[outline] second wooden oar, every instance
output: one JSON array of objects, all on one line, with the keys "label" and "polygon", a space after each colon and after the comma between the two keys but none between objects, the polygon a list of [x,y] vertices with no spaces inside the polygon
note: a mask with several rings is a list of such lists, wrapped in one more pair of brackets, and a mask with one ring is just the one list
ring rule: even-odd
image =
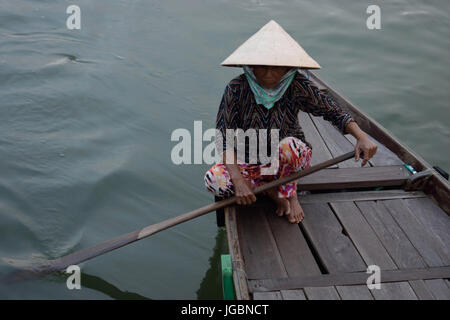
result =
[{"label": "second wooden oar", "polygon": [[[56,271],[65,270],[68,266],[77,264],[114,250],[152,235],[171,227],[213,211],[226,207],[235,203],[237,199],[234,196],[197,209],[176,217],[146,227],[135,231],[75,252],[57,259],[37,262],[28,264],[23,262],[19,264],[10,259],[2,259],[8,263],[24,269],[29,273],[48,274]],[[258,187],[253,190],[255,195],[267,190],[303,177],[322,169],[349,159],[354,157],[356,151],[352,151],[335,158],[331,159],[290,175],[268,183]],[[14,278],[20,277],[16,272]]]}]

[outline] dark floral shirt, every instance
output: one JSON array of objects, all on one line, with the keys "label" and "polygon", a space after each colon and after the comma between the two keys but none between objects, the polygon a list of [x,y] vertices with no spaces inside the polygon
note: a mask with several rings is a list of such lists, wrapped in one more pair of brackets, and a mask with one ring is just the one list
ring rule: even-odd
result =
[{"label": "dark floral shirt", "polygon": [[[238,76],[229,82],[225,89],[219,108],[216,121],[216,128],[220,130],[223,139],[216,138],[218,152],[227,150],[226,139],[226,129],[241,129],[245,131],[251,128],[256,129],[267,129],[267,147],[270,155],[270,129],[279,129],[279,140],[289,136],[298,137],[312,149],[312,145],[305,139],[304,133],[298,121],[298,114],[300,110],[316,116],[321,116],[344,134],[346,126],[350,121],[354,121],[350,114],[339,106],[334,100],[324,93],[301,73],[297,73],[293,80],[281,99],[277,101],[271,109],[267,109],[262,105],[258,105],[255,101],[253,93],[244,74]],[[249,140],[246,139],[245,162],[249,160],[248,148]],[[257,137],[259,146],[259,137]]]}]

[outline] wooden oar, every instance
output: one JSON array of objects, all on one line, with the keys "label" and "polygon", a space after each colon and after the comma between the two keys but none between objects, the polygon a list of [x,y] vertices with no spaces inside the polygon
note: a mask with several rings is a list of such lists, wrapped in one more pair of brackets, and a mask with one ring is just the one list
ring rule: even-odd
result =
[{"label": "wooden oar", "polygon": [[[57,259],[36,263],[14,263],[14,260],[2,258],[4,261],[26,270],[28,275],[24,277],[29,279],[29,272],[43,274],[64,270],[71,265],[75,265],[98,256],[114,250],[157,233],[158,232],[213,211],[226,207],[235,203],[237,199],[234,196],[229,198],[213,203],[173,218],[146,227],[135,231],[75,252]],[[268,183],[258,187],[253,190],[254,194],[258,194],[271,188],[279,186],[308,175],[312,173],[354,157],[356,151],[351,151],[336,158],[325,161],[293,174]],[[18,277],[17,273],[14,278]]]}]

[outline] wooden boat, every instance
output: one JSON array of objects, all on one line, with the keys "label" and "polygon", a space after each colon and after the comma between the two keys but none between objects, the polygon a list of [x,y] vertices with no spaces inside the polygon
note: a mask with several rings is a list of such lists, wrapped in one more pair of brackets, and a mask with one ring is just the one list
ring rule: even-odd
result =
[{"label": "wooden boat", "polygon": [[[230,256],[232,261],[234,286],[237,299],[450,299],[450,190],[448,181],[443,178],[439,172],[397,139],[378,123],[344,98],[311,72],[311,79],[317,86],[350,112],[359,125],[378,145],[377,153],[364,168],[351,159],[303,178],[299,182],[299,199],[306,216],[300,225],[290,224],[286,218],[275,216],[273,203],[264,197],[251,206],[233,206],[225,209],[225,218]],[[300,112],[299,121],[305,132],[306,138],[313,146],[312,165],[338,156],[354,149],[355,139],[350,135],[343,135],[323,118]],[[369,288],[367,283],[373,284],[378,266],[381,277],[380,289]],[[412,166],[417,173],[410,172],[404,164]]]}]

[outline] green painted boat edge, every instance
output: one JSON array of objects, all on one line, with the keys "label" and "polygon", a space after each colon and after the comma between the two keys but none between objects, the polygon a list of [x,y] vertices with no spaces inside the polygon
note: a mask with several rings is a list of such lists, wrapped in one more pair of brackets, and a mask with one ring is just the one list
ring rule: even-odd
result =
[{"label": "green painted boat edge", "polygon": [[222,286],[223,296],[224,300],[236,300],[233,282],[233,274],[232,267],[231,258],[229,254],[222,254],[221,257],[221,268],[222,282]]}]

